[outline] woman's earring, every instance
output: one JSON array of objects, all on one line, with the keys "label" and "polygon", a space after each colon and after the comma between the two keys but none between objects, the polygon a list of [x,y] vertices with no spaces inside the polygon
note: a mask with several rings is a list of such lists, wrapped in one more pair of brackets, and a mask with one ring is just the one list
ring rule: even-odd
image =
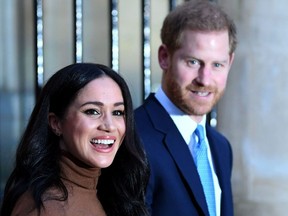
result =
[{"label": "woman's earring", "polygon": [[55,130],[54,132],[56,136],[60,137],[61,135],[61,133],[60,132]]}]

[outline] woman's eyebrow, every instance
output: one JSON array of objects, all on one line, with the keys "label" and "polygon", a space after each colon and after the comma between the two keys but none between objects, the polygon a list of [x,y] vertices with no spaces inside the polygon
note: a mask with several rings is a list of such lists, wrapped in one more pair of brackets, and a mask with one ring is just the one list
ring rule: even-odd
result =
[{"label": "woman's eyebrow", "polygon": [[[86,102],[80,106],[82,107],[86,105],[91,105],[89,104],[100,106],[104,106],[104,103],[103,103],[99,101],[90,101]],[[114,106],[119,106],[124,105],[124,102],[120,101],[122,102],[118,102],[114,103]]]}]

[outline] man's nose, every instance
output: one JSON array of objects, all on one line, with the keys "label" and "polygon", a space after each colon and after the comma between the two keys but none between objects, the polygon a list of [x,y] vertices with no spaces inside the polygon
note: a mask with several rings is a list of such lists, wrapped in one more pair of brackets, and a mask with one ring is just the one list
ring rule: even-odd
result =
[{"label": "man's nose", "polygon": [[203,86],[208,86],[210,84],[211,74],[211,68],[210,68],[207,66],[203,66],[199,69],[198,74],[198,75],[196,79],[197,83]]}]

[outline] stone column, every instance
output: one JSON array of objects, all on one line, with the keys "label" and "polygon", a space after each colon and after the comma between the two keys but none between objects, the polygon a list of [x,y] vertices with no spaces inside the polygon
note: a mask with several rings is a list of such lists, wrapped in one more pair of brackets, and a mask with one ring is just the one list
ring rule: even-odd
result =
[{"label": "stone column", "polygon": [[230,139],[234,153],[233,187],[236,216],[258,216],[287,215],[288,207],[288,168],[288,145],[286,141],[288,137],[287,127],[288,119],[287,107],[288,103],[288,78],[286,65],[288,58],[288,15],[287,10],[288,4],[286,0],[271,1],[255,0],[217,0],[235,20],[238,28],[238,38],[239,42],[236,54],[236,58],[230,74],[226,93],[218,106],[218,129]]}]

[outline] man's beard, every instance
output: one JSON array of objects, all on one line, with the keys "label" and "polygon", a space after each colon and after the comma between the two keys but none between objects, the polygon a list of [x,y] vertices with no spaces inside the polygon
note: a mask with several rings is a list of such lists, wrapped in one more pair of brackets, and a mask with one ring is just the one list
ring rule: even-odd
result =
[{"label": "man's beard", "polygon": [[[222,96],[224,92],[224,89],[221,93],[215,88],[210,86],[208,87],[198,86],[191,84],[182,89],[174,79],[170,77],[169,80],[169,88],[167,88],[167,93],[166,93],[172,102],[181,110],[185,113],[189,115],[200,116],[202,116],[210,112]],[[214,94],[214,98],[210,102],[200,103],[202,102],[197,102],[187,96],[183,95],[183,93],[188,94],[192,94],[191,90],[192,91],[208,91],[213,93]]]}]

